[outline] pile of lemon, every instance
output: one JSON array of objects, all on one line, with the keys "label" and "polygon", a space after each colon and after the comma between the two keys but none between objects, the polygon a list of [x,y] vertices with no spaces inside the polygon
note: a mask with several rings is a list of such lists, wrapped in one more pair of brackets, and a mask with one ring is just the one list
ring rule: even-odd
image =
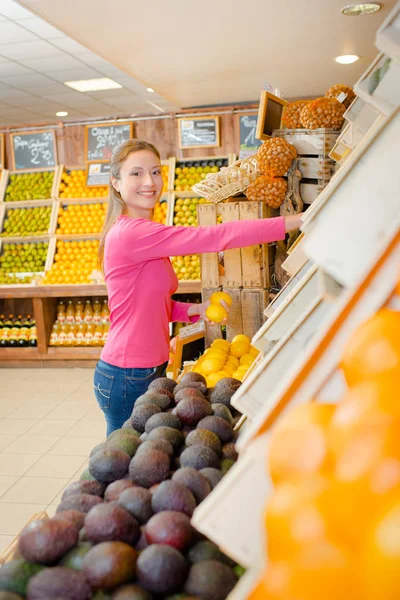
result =
[{"label": "pile of lemon", "polygon": [[86,186],[87,171],[83,169],[78,169],[74,170],[66,170],[62,173],[60,186],[59,187],[59,198],[95,198],[108,196],[109,190],[108,186],[90,187]]},{"label": "pile of lemon", "polygon": [[99,240],[64,241],[58,240],[56,248],[56,252],[54,258],[54,262],[51,268],[46,274],[43,283],[51,285],[70,284],[88,284],[92,283],[91,274],[99,268],[98,259]]},{"label": "pile of lemon", "polygon": [[233,338],[231,342],[223,339],[218,339],[213,342],[210,348],[208,348],[195,364],[192,371],[202,374],[206,378],[208,387],[214,387],[218,381],[227,377],[232,377],[242,382],[248,370],[259,354],[259,350],[252,346],[247,335],[239,334]]},{"label": "pile of lemon", "polygon": [[102,231],[103,225],[108,205],[105,201],[104,203],[76,204],[70,204],[60,208],[58,219],[58,226],[56,232],[58,234],[77,234],[98,233]]}]

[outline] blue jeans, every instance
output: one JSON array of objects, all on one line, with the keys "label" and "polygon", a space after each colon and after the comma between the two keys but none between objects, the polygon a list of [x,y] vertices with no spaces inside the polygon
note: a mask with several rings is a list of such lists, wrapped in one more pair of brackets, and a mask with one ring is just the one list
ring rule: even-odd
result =
[{"label": "blue jeans", "polygon": [[111,365],[101,360],[100,359],[95,368],[94,379],[94,390],[96,399],[105,416],[107,427],[107,437],[115,430],[121,428],[124,422],[130,418],[133,409],[137,398],[146,392],[150,383],[156,378],[165,376],[167,364],[167,362],[157,367],[145,368],[122,368]]}]

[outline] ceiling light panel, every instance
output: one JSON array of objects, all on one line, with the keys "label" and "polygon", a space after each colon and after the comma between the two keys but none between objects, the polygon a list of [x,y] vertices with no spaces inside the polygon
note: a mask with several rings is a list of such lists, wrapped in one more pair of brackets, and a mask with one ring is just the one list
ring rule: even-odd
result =
[{"label": "ceiling light panel", "polygon": [[340,64],[352,64],[359,60],[360,57],[357,55],[342,55],[335,58],[335,61]]},{"label": "ceiling light panel", "polygon": [[360,16],[373,14],[377,12],[382,8],[382,4],[378,3],[362,3],[358,4],[352,4],[345,7],[340,11],[347,16]]},{"label": "ceiling light panel", "polygon": [[91,79],[75,81],[64,81],[65,85],[66,85],[78,91],[83,92],[97,91],[111,89],[122,88],[122,85],[116,82],[109,78],[98,78],[94,79]]}]

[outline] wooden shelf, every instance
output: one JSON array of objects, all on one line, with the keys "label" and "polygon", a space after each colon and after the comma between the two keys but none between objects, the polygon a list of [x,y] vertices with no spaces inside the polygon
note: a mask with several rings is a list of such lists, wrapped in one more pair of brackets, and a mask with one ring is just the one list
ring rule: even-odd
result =
[{"label": "wooden shelf", "polygon": [[41,355],[37,347],[7,347],[3,348],[3,346],[0,350],[0,361],[7,360],[23,360],[25,359],[32,360],[41,358]]},{"label": "wooden shelf", "polygon": [[78,347],[49,347],[47,353],[47,358],[50,360],[98,360],[102,351],[102,347]]}]

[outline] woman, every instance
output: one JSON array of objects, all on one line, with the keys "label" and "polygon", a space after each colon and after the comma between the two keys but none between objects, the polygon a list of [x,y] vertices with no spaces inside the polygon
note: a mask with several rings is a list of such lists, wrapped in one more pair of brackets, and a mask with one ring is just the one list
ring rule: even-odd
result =
[{"label": "woman", "polygon": [[100,246],[100,260],[104,271],[108,292],[111,323],[107,340],[94,373],[94,386],[96,398],[105,415],[108,435],[122,426],[125,420],[129,418],[137,398],[146,391],[151,381],[165,374],[169,353],[169,322],[194,322],[204,316],[209,303],[197,304],[180,303],[170,299],[179,285],[168,257],[207,252],[214,252],[284,239],[286,232],[299,227],[301,223],[300,216],[249,221],[237,221],[209,227],[169,227],[151,221],[152,211],[162,193],[163,184],[159,152],[151,143],[131,139],[114,149],[110,168],[110,201]]}]

